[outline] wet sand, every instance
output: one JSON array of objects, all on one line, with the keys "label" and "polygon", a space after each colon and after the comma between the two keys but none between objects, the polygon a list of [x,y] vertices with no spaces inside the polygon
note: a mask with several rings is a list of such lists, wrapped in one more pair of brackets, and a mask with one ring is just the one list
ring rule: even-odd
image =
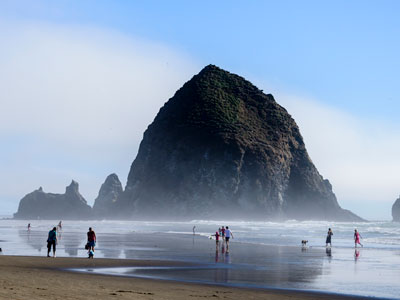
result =
[{"label": "wet sand", "polygon": [[201,284],[184,283],[180,282],[138,278],[113,276],[73,272],[65,270],[72,268],[123,267],[146,266],[185,266],[184,263],[165,261],[154,261],[119,259],[96,259],[90,260],[86,258],[53,258],[41,257],[9,256],[1,255],[0,260],[0,280],[1,284],[0,293],[0,299],[61,299],[65,300],[74,299],[200,299],[210,298],[215,299],[354,299],[354,297],[329,294],[324,294],[278,290],[250,289]]}]

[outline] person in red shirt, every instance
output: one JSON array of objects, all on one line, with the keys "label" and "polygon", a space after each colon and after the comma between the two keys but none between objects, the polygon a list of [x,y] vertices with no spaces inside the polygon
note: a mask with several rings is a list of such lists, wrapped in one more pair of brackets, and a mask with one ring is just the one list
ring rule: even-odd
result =
[{"label": "person in red shirt", "polygon": [[221,233],[222,240],[224,241],[225,237],[225,228],[226,227],[222,226]]},{"label": "person in red shirt", "polygon": [[219,238],[220,236],[218,231],[216,231],[216,233],[212,236],[215,236],[216,240],[216,249],[218,249],[219,243]]},{"label": "person in red shirt", "polygon": [[93,231],[91,227],[90,227],[88,232],[87,233],[87,242],[89,249],[88,248],[89,252],[91,249],[94,253],[96,242],[96,235],[94,231]]}]

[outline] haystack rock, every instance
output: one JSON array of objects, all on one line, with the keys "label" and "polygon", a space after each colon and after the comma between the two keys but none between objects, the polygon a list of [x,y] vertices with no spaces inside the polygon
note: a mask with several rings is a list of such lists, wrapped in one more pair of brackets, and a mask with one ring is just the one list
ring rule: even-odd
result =
[{"label": "haystack rock", "polygon": [[79,184],[73,180],[70,185],[66,187],[66,192],[63,194],[45,193],[41,187],[21,199],[17,213],[14,214],[14,218],[19,219],[51,219],[55,220],[64,219],[90,219],[92,216],[92,212],[91,208],[83,197],[79,192]]},{"label": "haystack rock", "polygon": [[115,205],[116,202],[121,195],[123,191],[122,185],[117,175],[116,174],[112,174],[107,177],[105,181],[102,185],[99,192],[98,196],[95,200],[93,208],[94,215],[97,217],[108,218],[113,218],[114,215]]},{"label": "haystack rock", "polygon": [[265,220],[288,219],[342,220],[351,221],[361,220],[358,216],[340,207],[329,182],[321,176],[309,157],[297,125],[287,111],[277,103],[272,95],[264,93],[242,77],[232,74],[210,64],[184,85],[160,110],[153,122],[146,130],[136,158],[131,166],[125,191],[118,203],[122,215],[139,219],[258,219]]},{"label": "haystack rock", "polygon": [[395,202],[392,207],[392,213],[393,221],[400,222],[400,196]]}]

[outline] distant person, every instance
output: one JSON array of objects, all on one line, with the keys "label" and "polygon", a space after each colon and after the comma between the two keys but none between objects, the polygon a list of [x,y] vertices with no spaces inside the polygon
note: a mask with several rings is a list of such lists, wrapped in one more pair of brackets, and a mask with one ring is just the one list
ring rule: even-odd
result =
[{"label": "distant person", "polygon": [[94,231],[93,231],[91,227],[90,227],[88,232],[87,233],[87,239],[88,251],[92,250],[94,252],[96,244],[96,235]]},{"label": "distant person", "polygon": [[218,231],[216,231],[216,233],[212,236],[215,236],[216,242],[216,247],[218,250],[219,242],[220,235]]},{"label": "distant person", "polygon": [[61,220],[57,226],[58,231],[61,231],[62,229],[62,222]]},{"label": "distant person", "polygon": [[330,247],[332,246],[331,243],[331,238],[333,234],[332,230],[331,229],[330,227],[327,234],[326,243],[326,247],[328,247],[328,243]]},{"label": "distant person", "polygon": [[53,249],[53,257],[56,257],[56,253],[57,235],[57,231],[55,226],[53,229],[49,231],[48,235],[47,244],[48,251],[47,252],[47,257],[50,257],[50,253],[52,247]]},{"label": "distant person", "polygon": [[226,226],[225,233],[225,240],[227,251],[229,250],[229,241],[232,236],[233,239],[233,234],[229,228],[230,227]]},{"label": "distant person", "polygon": [[226,227],[222,226],[221,231],[221,237],[224,242],[225,239],[225,228]]},{"label": "distant person", "polygon": [[192,231],[193,231],[193,235],[195,235],[195,230],[196,226],[193,226]]},{"label": "distant person", "polygon": [[362,238],[358,231],[356,230],[358,229],[355,229],[354,236],[355,244],[355,248],[357,248],[357,244],[361,245],[362,248],[363,246],[360,241],[360,238]]},{"label": "distant person", "polygon": [[27,228],[28,231],[32,230],[31,229],[31,225],[32,224],[28,223]]}]

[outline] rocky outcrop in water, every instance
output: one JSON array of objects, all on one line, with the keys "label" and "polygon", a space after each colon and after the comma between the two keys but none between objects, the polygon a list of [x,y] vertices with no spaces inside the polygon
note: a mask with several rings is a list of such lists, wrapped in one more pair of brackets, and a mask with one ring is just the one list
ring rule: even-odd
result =
[{"label": "rocky outcrop in water", "polygon": [[121,195],[123,191],[122,185],[117,175],[116,174],[112,174],[107,177],[105,181],[102,185],[99,192],[98,196],[95,200],[93,208],[93,212],[96,217],[108,218],[112,218],[115,212],[116,206],[115,204]]},{"label": "rocky outcrop in water", "polygon": [[145,132],[136,158],[131,167],[125,191],[117,204],[121,216],[138,218],[161,219],[297,219],[340,220],[353,221],[361,219],[352,213],[340,207],[332,190],[331,184],[321,176],[309,157],[298,127],[287,111],[277,103],[272,95],[264,93],[242,77],[232,74],[210,64],[182,87],[160,110],[155,119]]},{"label": "rocky outcrop in water", "polygon": [[91,208],[83,197],[79,192],[79,184],[73,180],[70,185],[66,187],[66,192],[63,194],[45,193],[41,187],[37,190],[36,190],[22,198],[19,204],[18,211],[14,214],[14,218],[19,219],[52,219],[56,220],[61,219],[90,219],[92,216]]},{"label": "rocky outcrop in water", "polygon": [[400,196],[395,202],[392,207],[392,213],[393,221],[400,222]]}]

